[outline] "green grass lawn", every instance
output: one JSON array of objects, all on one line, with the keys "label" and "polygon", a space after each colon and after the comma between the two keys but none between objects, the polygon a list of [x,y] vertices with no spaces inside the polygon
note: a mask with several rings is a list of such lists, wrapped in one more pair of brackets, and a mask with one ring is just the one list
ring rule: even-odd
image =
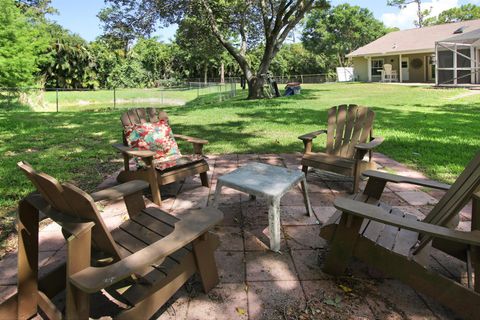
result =
[{"label": "green grass lawn", "polygon": [[[385,136],[385,141],[378,151],[423,172],[432,179],[451,183],[480,148],[480,95],[462,96],[470,91],[460,89],[440,90],[427,87],[414,87],[380,84],[358,84],[338,84],[304,85],[301,95],[260,101],[246,101],[244,92],[232,100],[220,103],[214,93],[192,98],[183,106],[166,107],[171,119],[173,131],[207,139],[211,142],[205,148],[206,153],[286,153],[302,151],[302,143],[296,136],[325,127],[326,110],[333,105],[355,103],[372,107],[376,111],[375,134]],[[63,181],[70,181],[91,192],[106,176],[122,167],[120,158],[109,145],[121,139],[119,118],[121,110],[78,112],[32,112],[11,110],[0,113],[0,216],[4,217],[0,237],[4,237],[12,228],[13,210],[18,200],[34,189],[16,167],[16,162],[23,160]],[[316,146],[322,147],[326,144],[323,136],[316,141]]]}]

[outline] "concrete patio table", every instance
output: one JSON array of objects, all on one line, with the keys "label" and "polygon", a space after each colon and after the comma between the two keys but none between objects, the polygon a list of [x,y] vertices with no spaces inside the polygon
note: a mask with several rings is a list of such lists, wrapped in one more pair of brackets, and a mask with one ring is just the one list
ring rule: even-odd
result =
[{"label": "concrete patio table", "polygon": [[218,178],[213,206],[217,206],[222,187],[227,187],[247,193],[254,198],[257,196],[266,198],[269,208],[268,213],[270,240],[270,250],[275,251],[280,251],[280,198],[299,183],[301,183],[302,187],[305,206],[309,216],[313,215],[307,191],[307,185],[304,173],[300,170],[296,170],[260,163],[252,162],[244,166]]}]

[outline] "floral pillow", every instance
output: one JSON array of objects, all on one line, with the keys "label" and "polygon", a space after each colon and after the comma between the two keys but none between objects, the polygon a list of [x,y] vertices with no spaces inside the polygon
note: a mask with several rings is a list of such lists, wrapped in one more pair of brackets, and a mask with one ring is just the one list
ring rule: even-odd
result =
[{"label": "floral pillow", "polygon": [[[160,120],[159,122],[153,123],[148,122],[140,124],[136,124],[125,129],[125,135],[128,145],[135,150],[148,150],[156,152],[155,159],[162,161],[170,161],[182,157],[175,140],[171,129],[168,123],[164,120]],[[138,165],[140,166],[139,159],[135,159]]]}]

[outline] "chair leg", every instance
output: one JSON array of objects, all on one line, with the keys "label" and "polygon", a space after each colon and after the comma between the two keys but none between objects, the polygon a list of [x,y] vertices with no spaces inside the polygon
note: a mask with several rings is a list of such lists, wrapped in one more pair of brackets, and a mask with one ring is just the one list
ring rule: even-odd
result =
[{"label": "chair leg", "polygon": [[200,172],[201,183],[202,181],[202,186],[206,187],[210,187],[210,183],[209,181],[207,172],[202,172],[201,174]]},{"label": "chair leg", "polygon": [[308,166],[302,166],[302,171],[304,172],[305,176],[307,176],[308,170]]},{"label": "chair leg", "polygon": [[[71,237],[67,242],[67,277],[68,277],[86,268],[90,267],[91,247],[91,229],[78,237]],[[90,299],[89,294],[82,291],[68,281],[66,282],[66,319],[89,319]]]},{"label": "chair leg", "polygon": [[162,204],[161,195],[155,167],[153,164],[153,158],[149,157],[151,158],[148,158],[144,159],[148,167],[147,169],[148,171],[148,178],[151,190],[153,201],[153,202],[159,206],[163,205]]},{"label": "chair leg", "polygon": [[24,200],[19,202],[18,215],[18,294],[17,296],[18,310],[17,318],[26,319],[31,317],[37,313],[38,269],[38,220],[39,214],[38,210],[31,205],[28,201]]},{"label": "chair leg", "polygon": [[193,242],[193,249],[198,271],[200,277],[202,282],[203,288],[205,293],[209,292],[210,290],[218,284],[219,278],[216,264],[215,260],[214,253],[213,239],[210,239],[211,236],[208,232]]},{"label": "chair leg", "polygon": [[327,257],[323,269],[327,273],[338,276],[344,273],[352,256],[363,220],[362,218],[357,217],[343,213],[340,221],[336,229],[331,243],[330,244],[330,252]]},{"label": "chair leg", "polygon": [[354,166],[354,170],[353,174],[354,178],[353,184],[352,191],[351,193],[353,194],[357,193],[359,189],[360,175],[361,175],[360,168],[360,161],[357,160]]}]

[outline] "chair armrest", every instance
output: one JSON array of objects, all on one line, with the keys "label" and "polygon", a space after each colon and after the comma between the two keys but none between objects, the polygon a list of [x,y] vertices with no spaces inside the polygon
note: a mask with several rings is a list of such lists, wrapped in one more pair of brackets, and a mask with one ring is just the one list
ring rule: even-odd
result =
[{"label": "chair armrest", "polygon": [[190,243],[205,233],[223,219],[223,213],[216,209],[209,207],[208,208],[197,210],[193,210],[180,221],[175,224],[174,231],[164,238],[137,252],[113,264],[103,267],[88,267],[72,275],[68,280],[74,285],[81,290],[87,293],[91,293],[96,292],[126,278],[148,266],[157,263],[179,249]]},{"label": "chair armrest", "polygon": [[91,196],[95,202],[105,200],[114,200],[143,190],[150,186],[148,182],[141,180],[133,180],[110,188],[109,188],[92,193]]},{"label": "chair armrest", "polygon": [[406,219],[389,214],[384,210],[377,206],[345,198],[337,198],[334,203],[335,207],[343,212],[371,220],[390,225],[428,235],[435,238],[440,238],[475,246],[480,246],[480,231],[465,232],[451,229],[444,227],[414,220]]},{"label": "chair armrest", "polygon": [[316,131],[299,136],[298,139],[303,140],[312,140],[318,136],[319,135],[325,133],[327,133],[327,130],[319,130],[317,131]]},{"label": "chair armrest", "polygon": [[479,200],[480,200],[480,191],[479,191],[475,193],[473,193],[472,197],[474,198],[472,199]]},{"label": "chair armrest", "polygon": [[364,176],[377,179],[382,180],[389,182],[400,183],[405,183],[417,185],[436,189],[445,190],[450,190],[450,185],[430,180],[412,178],[408,177],[401,176],[378,171],[369,170],[362,173]]},{"label": "chair armrest", "polygon": [[76,217],[70,216],[56,210],[49,206],[48,206],[41,210],[45,215],[54,221],[59,225],[69,234],[74,237],[78,237],[90,230],[94,227],[95,223],[87,220]]},{"label": "chair armrest", "polygon": [[179,134],[174,134],[174,137],[182,140],[196,144],[208,144],[208,140],[201,139],[193,137],[183,135]]},{"label": "chair armrest", "polygon": [[355,148],[360,150],[364,150],[366,151],[374,149],[374,148],[379,146],[384,140],[384,138],[382,137],[375,137],[377,138],[373,138],[370,142],[366,143],[362,143],[355,145]]},{"label": "chair armrest", "polygon": [[144,158],[152,157],[156,155],[156,153],[152,151],[148,150],[135,150],[129,147],[122,144],[115,144],[111,146],[113,147],[119,151],[130,156],[134,156]]}]

